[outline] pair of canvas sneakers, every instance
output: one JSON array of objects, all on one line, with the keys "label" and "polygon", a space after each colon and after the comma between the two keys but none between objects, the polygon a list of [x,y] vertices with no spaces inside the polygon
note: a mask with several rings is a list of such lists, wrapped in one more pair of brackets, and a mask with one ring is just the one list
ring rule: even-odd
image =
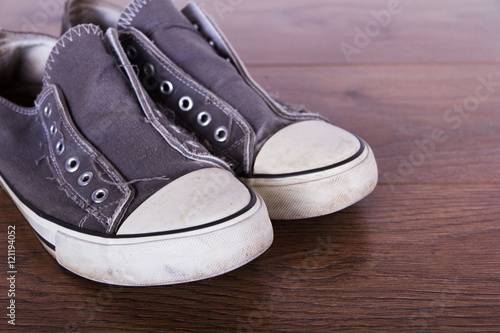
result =
[{"label": "pair of canvas sneakers", "polygon": [[0,30],[0,182],[29,222],[40,241],[63,267],[86,278],[105,283],[136,286],[174,284],[216,276],[246,264],[264,252],[272,243],[273,231],[270,219],[299,219],[329,214],[353,204],[369,194],[377,183],[377,167],[371,148],[358,137],[329,123],[320,116],[288,105],[269,94],[252,79],[243,63],[222,33],[196,4],[190,4],[180,12],[170,0],[135,0],[124,10],[101,0],[68,0],[63,20],[64,34],[58,39],[44,35]]}]

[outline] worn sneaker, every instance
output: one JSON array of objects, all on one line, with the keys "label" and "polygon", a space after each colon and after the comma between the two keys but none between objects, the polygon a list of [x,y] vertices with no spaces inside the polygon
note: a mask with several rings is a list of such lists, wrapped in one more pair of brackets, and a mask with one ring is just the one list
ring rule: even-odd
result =
[{"label": "worn sneaker", "polygon": [[104,35],[98,26],[84,25],[70,29],[58,40],[44,35],[20,33],[0,30],[0,182],[29,222],[44,246],[64,268],[89,279],[110,284],[137,286],[171,284],[198,280],[222,274],[245,264],[263,253],[271,244],[273,236],[272,226],[263,201],[234,176],[224,162],[214,157],[158,111],[143,89],[120,44],[116,30],[111,29]]},{"label": "worn sneaker", "polygon": [[362,139],[329,123],[321,117],[301,109],[296,109],[273,97],[258,85],[250,76],[243,63],[223,34],[202,10],[196,4],[190,4],[180,13],[170,0],[134,0],[121,14],[116,6],[100,0],[69,0],[63,20],[63,29],[84,22],[116,27],[120,30],[120,39],[131,62],[137,66],[141,82],[162,111],[196,134],[201,141],[212,153],[228,162],[239,177],[263,197],[273,219],[298,219],[328,214],[352,205],[366,196],[375,188],[378,177],[377,165],[372,150]]}]

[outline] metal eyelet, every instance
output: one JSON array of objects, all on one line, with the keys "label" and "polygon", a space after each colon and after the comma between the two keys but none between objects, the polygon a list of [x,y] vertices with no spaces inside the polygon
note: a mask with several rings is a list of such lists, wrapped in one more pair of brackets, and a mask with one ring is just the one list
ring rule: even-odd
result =
[{"label": "metal eyelet", "polygon": [[191,110],[193,108],[194,104],[191,98],[186,96],[184,97],[182,97],[179,102],[179,106],[181,110],[187,112]]},{"label": "metal eyelet", "polygon": [[49,118],[52,112],[51,105],[49,104],[46,106],[45,107],[43,112],[45,116],[46,117]]},{"label": "metal eyelet", "polygon": [[173,84],[169,81],[166,80],[161,83],[160,88],[161,93],[165,95],[171,95],[173,92],[174,88]]},{"label": "metal eyelet", "polygon": [[128,58],[133,60],[137,58],[137,51],[135,47],[133,46],[128,46],[126,52]]},{"label": "metal eyelet", "polygon": [[93,178],[93,173],[91,172],[85,172],[80,176],[78,180],[78,184],[83,187],[89,185]]},{"label": "metal eyelet", "polygon": [[196,30],[200,30],[198,29],[200,28],[198,24],[194,23],[193,26]]},{"label": "metal eyelet", "polygon": [[151,63],[146,63],[143,68],[144,73],[149,77],[154,77],[155,73],[156,73],[156,69],[155,69],[154,65],[150,64]]},{"label": "metal eyelet", "polygon": [[64,152],[65,148],[64,142],[62,139],[58,141],[55,146],[56,154],[60,156]]},{"label": "metal eyelet", "polygon": [[49,132],[50,130],[50,134],[52,137],[56,135],[54,134],[57,134],[57,130],[58,131],[56,123],[54,122],[50,127]]},{"label": "metal eyelet", "polygon": [[95,191],[94,191],[92,195],[92,200],[96,203],[98,204],[103,202],[107,199],[109,195],[109,191],[106,189],[99,189]]},{"label": "metal eyelet", "polygon": [[199,114],[197,118],[199,125],[203,126],[204,127],[208,126],[211,123],[212,119],[211,115],[207,112],[204,111]]},{"label": "metal eyelet", "polygon": [[65,166],[66,170],[70,173],[74,173],[75,172],[79,169],[80,163],[80,161],[78,157],[72,157],[68,159],[67,160]]},{"label": "metal eyelet", "polygon": [[210,39],[209,44],[211,47],[215,47],[215,43],[212,39],[211,41]]},{"label": "metal eyelet", "polygon": [[221,142],[221,143],[226,141],[228,138],[228,131],[226,127],[220,127],[218,128],[217,128],[214,134],[214,137],[216,141]]}]

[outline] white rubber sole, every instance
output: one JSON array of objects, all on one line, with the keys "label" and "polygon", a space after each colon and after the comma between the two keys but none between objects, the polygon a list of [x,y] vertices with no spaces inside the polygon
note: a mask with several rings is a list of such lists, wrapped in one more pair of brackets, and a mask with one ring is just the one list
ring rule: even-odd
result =
[{"label": "white rubber sole", "polygon": [[269,248],[273,240],[273,229],[264,203],[258,195],[255,203],[248,211],[228,221],[204,228],[185,232],[141,236],[101,237],[72,230],[40,217],[20,200],[0,177],[0,183],[9,195],[33,228],[42,244],[56,259],[60,265],[72,272],[88,279],[103,283],[127,286],[142,286],[165,285],[189,282],[217,276],[238,268],[253,260]]},{"label": "white rubber sole", "polygon": [[339,211],[352,205],[369,195],[375,189],[378,179],[378,170],[374,155],[370,147],[366,145],[362,154],[352,161],[343,165],[322,171],[287,177],[241,178],[241,180],[247,184],[256,192],[261,195],[266,203],[271,219],[278,220],[289,220],[309,218],[326,215]]}]

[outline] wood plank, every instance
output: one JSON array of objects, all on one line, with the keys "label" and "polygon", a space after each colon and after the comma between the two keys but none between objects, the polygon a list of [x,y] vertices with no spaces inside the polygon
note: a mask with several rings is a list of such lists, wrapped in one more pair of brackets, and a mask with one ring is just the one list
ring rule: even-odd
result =
[{"label": "wood plank", "polygon": [[[309,109],[325,116],[335,123],[363,137],[372,147],[378,159],[381,182],[394,184],[403,183],[435,183],[468,182],[500,183],[500,148],[497,137],[500,132],[500,67],[491,65],[431,66],[397,65],[346,67],[341,66],[321,67],[252,68],[252,73],[261,84],[291,103],[304,105]],[[489,96],[481,101],[476,111],[460,113],[453,111],[455,105],[476,96],[476,88],[491,76],[497,85]],[[438,129],[442,130],[445,136],[442,140],[433,140],[433,132]],[[487,94],[486,88],[481,88],[480,94]]]},{"label": "wood plank", "polygon": [[[422,0],[405,3],[404,9],[348,66],[338,44],[353,40],[355,26],[361,27],[371,20],[370,11],[386,8],[388,0],[309,0],[265,1],[201,0],[205,7],[222,26],[251,68],[258,81],[290,102],[305,105],[366,139],[374,149],[380,166],[380,183],[374,193],[359,203],[337,214],[301,221],[275,222],[275,241],[270,250],[252,263],[223,276],[199,282],[174,286],[143,288],[120,288],[92,282],[65,271],[38,243],[27,223],[4,192],[0,191],[0,242],[0,248],[7,249],[7,225],[16,225],[17,266],[16,287],[17,324],[22,331],[121,332],[125,331],[246,332],[404,331],[409,332],[498,332],[500,328],[498,309],[500,305],[500,228],[498,224],[500,213],[500,148],[498,144],[500,95],[497,88],[455,129],[453,121],[442,119],[446,111],[475,93],[480,79],[492,74],[495,82],[500,82],[498,27],[500,2],[492,0]],[[19,1],[0,4],[1,26],[18,30],[36,15],[43,15],[39,31],[58,34],[62,0]],[[436,128],[442,128],[448,137],[422,163],[401,176],[401,158],[408,159],[418,146],[414,141],[429,139]],[[0,276],[0,306],[6,310],[8,285],[5,272]],[[59,6],[44,24],[42,4],[57,1]],[[232,8],[221,16],[217,14],[215,4],[231,4]],[[6,254],[0,262],[0,271],[7,272]],[[0,331],[20,330],[2,322]],[[115,0],[125,5],[129,0]]]},{"label": "wood plank", "polygon": [[[367,199],[340,213],[304,222],[275,222],[275,242],[269,251],[251,264],[221,277],[194,283],[166,287],[138,288],[111,287],[85,280],[64,270],[41,247],[20,214],[16,212],[4,192],[0,192],[1,211],[9,213],[0,217],[0,225],[14,224],[17,228],[18,268],[17,292],[18,325],[26,329],[38,327],[46,331],[72,327],[85,331],[98,331],[105,327],[107,331],[170,331],[177,329],[184,331],[309,331],[314,332],[340,330],[397,331],[495,331],[500,325],[497,312],[500,301],[499,275],[500,271],[500,228],[497,222],[500,211],[500,199],[498,185],[442,185],[437,192],[434,185],[399,186],[399,195],[393,195],[389,186],[381,186]],[[6,280],[1,278],[0,289],[7,290]],[[0,247],[7,246],[4,236],[0,241]]]},{"label": "wood plank", "polygon": [[[341,42],[354,45],[355,27],[364,30],[367,23],[375,21],[370,12],[387,10],[390,0],[375,0],[368,2],[364,0],[312,0],[305,2],[301,0],[273,1],[259,0],[203,0],[198,1],[223,29],[248,64],[347,64],[346,58],[340,48]],[[500,41],[497,35],[500,28],[500,3],[494,0],[461,1],[451,0],[434,1],[430,0],[400,0],[402,13],[392,16],[390,23],[368,42],[366,47],[360,48],[361,52],[352,56],[352,63],[397,63],[472,62],[500,62]],[[35,2],[28,0],[20,0],[13,3],[3,4],[2,10],[10,14],[2,17],[2,27],[16,30],[25,29],[59,35],[63,0],[46,0]],[[189,0],[177,0],[178,7],[185,5]],[[113,0],[124,7],[128,0]],[[40,5],[48,2],[53,6]]]},{"label": "wood plank", "polygon": [[[299,0],[275,1],[256,0],[250,1],[237,1],[233,10],[218,9],[217,3],[232,3],[228,0],[206,0],[204,6],[220,24],[247,62],[253,64],[347,64],[349,59],[353,63],[463,62],[500,61],[500,42],[496,35],[500,24],[500,4],[493,0],[466,1],[444,0],[439,1],[427,0],[399,0],[398,15],[390,15],[390,23],[383,27],[377,24],[372,12],[388,11],[388,5],[395,1],[383,0],[366,1],[362,0],[312,0],[307,2]],[[367,24],[372,27],[373,34],[356,45],[357,28],[366,33]],[[340,47],[343,42],[356,48],[360,51],[347,58]]]}]

